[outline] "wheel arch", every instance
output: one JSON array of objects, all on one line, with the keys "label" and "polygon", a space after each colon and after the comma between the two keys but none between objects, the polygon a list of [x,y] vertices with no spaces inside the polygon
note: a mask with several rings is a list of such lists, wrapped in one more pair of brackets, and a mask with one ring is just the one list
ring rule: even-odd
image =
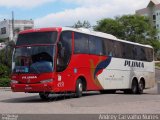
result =
[{"label": "wheel arch", "polygon": [[78,77],[77,75],[75,82],[75,87],[76,85],[78,80],[81,79],[82,81],[83,87],[83,91],[86,91],[87,89],[87,81],[85,77],[83,76],[85,75],[79,75]]}]

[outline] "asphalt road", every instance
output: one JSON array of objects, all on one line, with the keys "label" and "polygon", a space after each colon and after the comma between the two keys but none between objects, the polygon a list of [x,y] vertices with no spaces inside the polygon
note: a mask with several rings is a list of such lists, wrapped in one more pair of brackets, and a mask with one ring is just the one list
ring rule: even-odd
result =
[{"label": "asphalt road", "polygon": [[[90,114],[111,113],[122,113],[120,114],[128,113],[132,114],[133,113],[139,114],[140,113],[146,113],[153,114],[160,113],[160,94],[157,93],[157,89],[156,87],[151,89],[144,91],[144,94],[140,95],[132,95],[124,94],[121,92],[119,92],[115,94],[101,94],[98,92],[88,92],[83,94],[83,97],[79,98],[75,98],[74,99],[72,95],[53,95],[49,101],[43,101],[39,98],[38,94],[18,93],[14,93],[12,92],[8,89],[0,89],[0,113],[21,114],[64,114],[62,113],[69,114]],[[160,81],[160,70],[156,70],[156,79]]]}]

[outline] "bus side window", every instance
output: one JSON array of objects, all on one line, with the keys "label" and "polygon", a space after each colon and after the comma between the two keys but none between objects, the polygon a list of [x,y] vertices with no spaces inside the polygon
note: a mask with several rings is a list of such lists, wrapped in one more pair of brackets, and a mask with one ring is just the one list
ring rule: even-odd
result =
[{"label": "bus side window", "polygon": [[145,51],[143,47],[141,47],[141,60],[146,61],[147,61],[146,55]]},{"label": "bus side window", "polygon": [[99,37],[93,36],[90,35],[89,38],[89,52],[90,54],[101,55],[105,55],[103,43],[103,39]]},{"label": "bus side window", "polygon": [[74,39],[74,53],[79,54],[88,54],[89,53],[88,46],[88,35],[80,33],[75,32],[74,36],[75,34]]},{"label": "bus side window", "polygon": [[153,60],[153,49],[149,48],[145,48],[145,51],[147,59],[148,62],[152,62]]},{"label": "bus side window", "polygon": [[[61,49],[60,48],[58,52],[57,65],[57,71],[60,72],[66,69],[68,64],[69,64],[70,59],[72,51],[72,32],[69,31],[65,31],[61,33],[60,40],[59,45],[60,43]],[[63,54],[62,56],[61,54],[62,50],[61,52],[62,49],[64,53]]]},{"label": "bus side window", "polygon": [[132,53],[133,55],[133,60],[136,60],[137,56],[137,50],[135,45],[133,45]]},{"label": "bus side window", "polygon": [[147,61],[146,57],[146,53],[143,47],[139,46],[136,46],[137,50],[137,60],[146,61]]},{"label": "bus side window", "polygon": [[114,53],[114,42],[112,40],[106,39],[104,41],[105,48],[105,52],[107,56],[113,56],[113,58],[115,54]]},{"label": "bus side window", "polygon": [[115,57],[120,58],[122,58],[123,54],[122,56],[123,53],[123,50],[122,43],[121,43],[117,41],[115,41],[114,44]]}]

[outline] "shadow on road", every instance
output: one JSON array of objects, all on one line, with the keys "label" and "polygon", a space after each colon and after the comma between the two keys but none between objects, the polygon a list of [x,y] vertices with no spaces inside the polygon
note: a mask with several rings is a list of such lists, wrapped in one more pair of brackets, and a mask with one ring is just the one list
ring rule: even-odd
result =
[{"label": "shadow on road", "polygon": [[[36,103],[49,102],[53,102],[64,101],[64,100],[66,101],[71,99],[78,99],[73,96],[75,95],[73,94],[66,94],[62,93],[64,94],[52,94],[50,95],[50,99],[46,101],[45,101],[41,99],[40,98],[38,95],[32,96],[23,97],[19,98],[21,97],[17,98],[14,98],[2,100],[0,102],[9,103]],[[95,91],[93,92],[86,92],[82,94],[84,95],[80,98],[77,98],[80,99],[86,97],[96,96],[96,94],[99,98],[100,96],[101,95],[106,95],[106,97],[110,95],[124,95],[124,96],[128,95],[133,96],[132,94],[125,94],[121,91],[117,91],[115,94],[100,94],[99,92]],[[145,92],[141,95],[156,95],[158,94],[154,92],[152,93]],[[133,95],[136,96],[142,96],[140,95]]]},{"label": "shadow on road", "polygon": [[[50,94],[50,99],[46,101],[45,101],[41,99],[40,98],[40,97],[36,95],[34,96],[28,96],[30,97],[26,96],[28,97],[14,98],[2,100],[0,102],[9,103],[34,103],[49,102],[56,102],[64,100],[74,99],[78,99],[74,97],[74,94],[52,94],[51,96]],[[99,95],[100,95],[99,92],[96,92],[92,93],[83,93],[82,99],[84,97],[90,96]]]}]

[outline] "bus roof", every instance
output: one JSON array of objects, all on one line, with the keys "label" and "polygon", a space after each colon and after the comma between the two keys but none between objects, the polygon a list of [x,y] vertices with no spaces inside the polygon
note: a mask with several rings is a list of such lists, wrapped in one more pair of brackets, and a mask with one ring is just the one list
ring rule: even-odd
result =
[{"label": "bus roof", "polygon": [[149,45],[145,45],[137,43],[124,40],[119,39],[116,37],[110,34],[105,33],[101,32],[94,31],[89,29],[83,28],[77,28],[63,27],[51,27],[49,28],[38,28],[26,30],[20,32],[19,34],[29,33],[33,32],[37,32],[52,31],[66,31],[68,30],[77,32],[86,34],[93,35],[98,37],[107,38],[113,40],[122,42],[132,44],[141,46],[146,47],[153,48],[153,47]]},{"label": "bus roof", "polygon": [[36,32],[42,32],[53,31],[57,31],[57,32],[62,30],[62,28],[60,27],[50,27],[46,28],[37,28],[24,30],[19,32],[19,34],[22,34]]},{"label": "bus roof", "polygon": [[132,44],[145,47],[153,48],[153,47],[149,45],[145,45],[137,43],[124,40],[119,39],[116,37],[110,34],[105,33],[101,32],[94,31],[89,29],[83,28],[76,28],[62,27],[62,31],[67,31],[68,30],[77,32],[86,34],[93,35],[99,37],[106,38],[117,41],[126,43],[131,44]]}]

